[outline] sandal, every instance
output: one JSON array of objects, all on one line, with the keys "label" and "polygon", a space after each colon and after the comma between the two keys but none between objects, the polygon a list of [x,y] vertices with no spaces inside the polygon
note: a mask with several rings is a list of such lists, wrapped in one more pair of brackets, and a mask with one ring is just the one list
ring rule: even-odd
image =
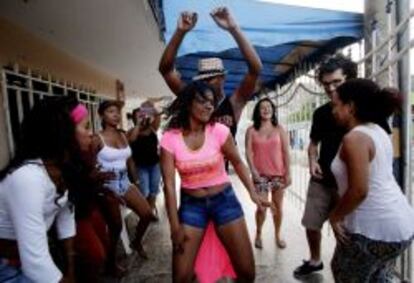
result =
[{"label": "sandal", "polygon": [[260,237],[256,237],[255,242],[255,247],[259,249],[262,249],[263,248],[262,241]]},{"label": "sandal", "polygon": [[286,247],[286,242],[283,240],[276,240],[276,244],[279,249],[285,249]]}]

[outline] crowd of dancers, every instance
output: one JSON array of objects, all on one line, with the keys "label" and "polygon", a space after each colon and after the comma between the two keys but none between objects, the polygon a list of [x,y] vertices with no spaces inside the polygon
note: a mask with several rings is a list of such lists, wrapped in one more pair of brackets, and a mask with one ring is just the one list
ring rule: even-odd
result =
[{"label": "crowd of dancers", "polygon": [[[234,139],[243,109],[253,97],[262,66],[259,57],[226,7],[220,7],[210,12],[211,16],[218,26],[233,37],[246,61],[248,70],[233,94],[224,93],[226,70],[220,58],[204,58],[199,60],[198,73],[191,82],[183,82],[174,64],[180,44],[197,23],[197,14],[187,10],[180,14],[176,29],[160,60],[159,71],[176,98],[162,113],[149,100],[132,112],[133,127],[127,131],[120,129],[122,104],[116,101],[106,101],[100,104],[98,112],[101,119],[101,131],[92,134],[87,108],[75,99],[66,97],[53,97],[37,102],[22,123],[14,157],[0,173],[0,282],[100,282],[102,274],[121,278],[128,271],[117,262],[116,251],[122,227],[121,207],[126,206],[139,217],[131,247],[145,260],[152,255],[141,242],[149,226],[159,218],[156,200],[160,187],[161,177],[171,237],[173,282],[214,282],[223,277],[233,278],[240,282],[254,282],[256,275],[253,248],[263,249],[262,228],[269,208],[275,225],[275,244],[280,249],[289,248],[281,233],[284,193],[291,183],[288,134],[277,118],[277,108],[270,98],[265,97],[258,100],[253,111],[252,126],[247,129],[245,149],[247,165],[243,162]],[[380,87],[369,79],[357,78],[357,65],[341,55],[335,55],[320,63],[316,77],[330,100],[313,112],[308,151],[310,178],[303,221],[310,257],[293,271],[293,276],[300,277],[324,269],[320,254],[322,225],[328,220],[336,236],[336,248],[330,264],[335,282],[392,282],[395,260],[410,245],[414,235],[414,212],[393,175],[393,151],[388,118],[401,107],[401,95],[397,90]],[[234,191],[228,172],[231,165],[256,207],[256,233],[252,244],[249,236],[242,206]],[[166,125],[160,130],[161,118]],[[178,186],[176,171],[181,178]]]}]

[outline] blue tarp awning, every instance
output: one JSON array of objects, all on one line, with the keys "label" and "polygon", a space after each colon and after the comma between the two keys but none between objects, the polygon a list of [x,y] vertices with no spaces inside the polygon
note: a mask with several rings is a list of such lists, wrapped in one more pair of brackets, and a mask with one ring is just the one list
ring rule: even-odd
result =
[{"label": "blue tarp awning", "polygon": [[[223,3],[229,8],[247,37],[255,47],[263,63],[263,69],[261,75],[261,81],[269,88],[285,84],[291,77],[294,70],[303,71],[308,67],[322,59],[324,55],[335,53],[337,49],[358,41],[363,37],[363,14],[301,7],[261,2],[253,0],[234,0]],[[176,66],[184,80],[189,81],[196,74],[198,58],[207,57],[219,57],[223,59],[225,67],[228,71],[225,88],[226,94],[231,94],[247,71],[247,66],[242,55],[230,34],[220,29],[209,15],[210,11],[222,3],[212,0],[197,1],[193,0],[169,0],[163,2],[163,7],[166,27],[165,34],[166,42],[170,39],[176,27],[177,19],[181,11],[188,10],[198,12],[198,22],[194,29],[187,34],[179,50]]]}]

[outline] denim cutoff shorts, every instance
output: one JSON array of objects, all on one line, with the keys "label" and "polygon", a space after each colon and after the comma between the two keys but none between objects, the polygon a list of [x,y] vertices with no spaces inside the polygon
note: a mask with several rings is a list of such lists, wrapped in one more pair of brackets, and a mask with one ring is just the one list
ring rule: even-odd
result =
[{"label": "denim cutoff shorts", "polygon": [[128,190],[131,185],[131,184],[128,177],[128,173],[126,169],[124,170],[111,170],[110,172],[114,173],[115,177],[105,183],[105,187],[109,189],[117,195],[120,196],[124,196],[125,194]]},{"label": "denim cutoff shorts", "polygon": [[3,258],[0,258],[0,282],[5,283],[34,283],[33,281],[26,277],[23,273],[21,268],[19,267],[13,266],[8,264],[8,260]]},{"label": "denim cutoff shorts", "polygon": [[230,185],[222,191],[214,195],[198,198],[181,191],[181,200],[180,207],[178,212],[181,223],[191,226],[204,229],[211,219],[217,227],[228,223],[234,220],[238,219],[244,215],[241,205],[237,198],[231,185]]}]

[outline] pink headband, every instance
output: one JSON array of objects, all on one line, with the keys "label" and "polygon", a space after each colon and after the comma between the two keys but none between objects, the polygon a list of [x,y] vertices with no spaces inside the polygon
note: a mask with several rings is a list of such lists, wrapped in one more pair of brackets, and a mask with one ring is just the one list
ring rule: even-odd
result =
[{"label": "pink headband", "polygon": [[77,124],[83,120],[84,118],[88,116],[88,111],[86,107],[82,104],[79,104],[71,111],[70,116],[72,120],[75,124]]}]

